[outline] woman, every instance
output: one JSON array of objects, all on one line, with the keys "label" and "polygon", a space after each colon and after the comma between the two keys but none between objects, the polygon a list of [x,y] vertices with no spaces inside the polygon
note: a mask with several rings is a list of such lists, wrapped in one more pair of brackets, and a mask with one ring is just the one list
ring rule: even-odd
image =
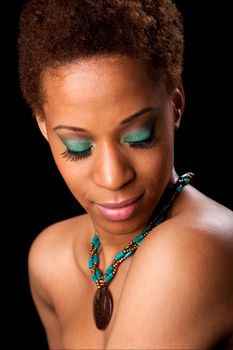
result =
[{"label": "woman", "polygon": [[49,143],[55,162],[68,187],[87,213],[55,224],[44,230],[35,240],[29,253],[29,272],[32,295],[44,326],[51,349],[182,349],[212,349],[221,344],[224,349],[233,347],[233,216],[231,211],[207,197],[189,184],[194,174],[189,173],[179,178],[174,168],[174,130],[178,128],[184,108],[184,93],[181,81],[183,53],[183,32],[181,15],[171,0],[67,0],[30,0],[23,9],[20,21],[19,48],[19,69],[23,95],[31,108],[42,133]]}]

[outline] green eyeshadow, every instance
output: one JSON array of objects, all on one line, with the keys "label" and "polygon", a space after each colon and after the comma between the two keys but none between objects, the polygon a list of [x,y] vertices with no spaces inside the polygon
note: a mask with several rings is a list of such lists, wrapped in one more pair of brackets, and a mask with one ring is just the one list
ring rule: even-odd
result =
[{"label": "green eyeshadow", "polygon": [[134,143],[147,141],[151,137],[153,128],[153,126],[149,125],[150,126],[145,126],[137,129],[131,132],[122,138],[124,142]]},{"label": "green eyeshadow", "polygon": [[68,139],[62,139],[62,141],[65,145],[69,151],[76,152],[84,152],[90,150],[91,146],[92,148],[92,142],[90,140],[86,140]]}]

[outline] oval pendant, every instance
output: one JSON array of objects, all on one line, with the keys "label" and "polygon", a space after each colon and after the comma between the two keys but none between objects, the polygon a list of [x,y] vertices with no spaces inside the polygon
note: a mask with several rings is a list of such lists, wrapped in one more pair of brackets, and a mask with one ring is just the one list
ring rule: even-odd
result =
[{"label": "oval pendant", "polygon": [[93,304],[93,311],[95,323],[98,329],[102,330],[106,329],[110,321],[112,315],[113,307],[113,301],[112,296],[108,288],[98,288],[96,292],[94,297]]}]

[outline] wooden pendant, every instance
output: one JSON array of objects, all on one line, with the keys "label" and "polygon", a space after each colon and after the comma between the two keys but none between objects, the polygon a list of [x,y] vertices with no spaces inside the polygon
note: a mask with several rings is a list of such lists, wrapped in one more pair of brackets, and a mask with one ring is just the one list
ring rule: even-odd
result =
[{"label": "wooden pendant", "polygon": [[95,294],[95,296],[93,302],[93,311],[95,323],[97,328],[101,330],[102,330],[106,329],[110,321],[112,315],[113,307],[113,301],[112,296],[108,288],[98,288]]}]

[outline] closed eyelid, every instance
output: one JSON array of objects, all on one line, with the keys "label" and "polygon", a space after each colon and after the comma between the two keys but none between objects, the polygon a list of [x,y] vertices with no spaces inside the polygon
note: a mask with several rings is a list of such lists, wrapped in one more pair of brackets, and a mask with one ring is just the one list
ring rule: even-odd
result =
[{"label": "closed eyelid", "polygon": [[[121,136],[120,139],[125,143],[137,143],[146,141],[151,138],[152,134],[154,133],[154,129],[155,125],[154,121],[150,121],[149,123],[139,126],[133,128],[126,133],[126,131],[123,135],[121,132]],[[89,150],[93,147],[96,142],[94,142],[92,138],[74,136],[70,135],[71,136],[59,135],[58,133],[58,136],[67,149],[74,152],[84,152]]]},{"label": "closed eyelid", "polygon": [[133,131],[132,131],[124,136],[123,139],[124,142],[138,142],[146,140],[151,137],[151,135],[153,131],[153,126],[149,125],[150,126],[145,126],[137,129]]},{"label": "closed eyelid", "polygon": [[81,139],[65,139],[61,138],[61,140],[66,147],[70,150],[75,152],[82,152],[91,148],[92,144],[91,140]]}]

